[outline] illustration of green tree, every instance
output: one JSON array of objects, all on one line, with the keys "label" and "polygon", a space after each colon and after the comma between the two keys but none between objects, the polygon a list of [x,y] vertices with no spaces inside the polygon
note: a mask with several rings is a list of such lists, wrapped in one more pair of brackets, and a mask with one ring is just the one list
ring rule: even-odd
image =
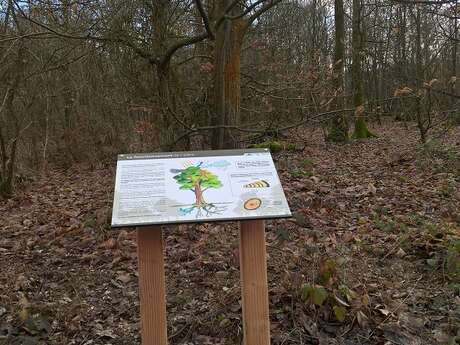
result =
[{"label": "illustration of green tree", "polygon": [[192,191],[195,195],[195,203],[191,206],[190,213],[193,208],[203,209],[208,213],[215,207],[212,203],[207,203],[204,198],[203,193],[210,188],[219,188],[223,186],[217,175],[214,174],[207,170],[200,168],[201,164],[197,166],[190,166],[183,170],[178,174],[173,177],[180,186],[180,189]]}]

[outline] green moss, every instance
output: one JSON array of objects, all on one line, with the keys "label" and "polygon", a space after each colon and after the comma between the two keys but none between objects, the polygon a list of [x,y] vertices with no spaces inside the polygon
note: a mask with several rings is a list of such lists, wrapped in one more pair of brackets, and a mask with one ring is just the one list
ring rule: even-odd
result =
[{"label": "green moss", "polygon": [[290,143],[286,146],[286,150],[291,151],[296,151],[297,149],[296,145],[292,143]]},{"label": "green moss", "polygon": [[271,152],[276,153],[282,151],[284,148],[283,144],[277,141],[272,141],[274,142],[269,142],[268,147],[269,147]]},{"label": "green moss", "polygon": [[250,145],[249,148],[268,148],[273,153],[277,153],[283,151],[294,151],[298,149],[294,143],[290,143],[283,141],[266,141],[264,142]]},{"label": "green moss", "polygon": [[365,121],[364,118],[357,118],[355,124],[355,128],[353,136],[354,139],[364,139],[377,137],[377,135],[376,135],[369,130]]}]

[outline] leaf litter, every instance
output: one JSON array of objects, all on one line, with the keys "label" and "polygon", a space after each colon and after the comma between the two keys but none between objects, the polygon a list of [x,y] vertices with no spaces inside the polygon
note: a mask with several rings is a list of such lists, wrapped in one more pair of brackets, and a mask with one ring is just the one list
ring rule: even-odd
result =
[{"label": "leaf litter", "polygon": [[[420,156],[416,133],[389,126],[378,128],[379,138],[345,145],[324,144],[318,132],[299,132],[292,136],[302,142],[303,151],[278,153],[274,156],[294,217],[287,220],[267,221],[267,243],[271,331],[273,344],[455,344],[459,342],[460,304],[458,275],[450,269],[459,263],[455,243],[460,237],[459,223],[460,177],[453,172],[443,170],[438,157],[435,165],[425,156]],[[0,270],[0,344],[140,344],[135,229],[111,230],[109,226],[113,188],[114,166],[106,169],[92,170],[83,168],[52,172],[12,199],[0,202]],[[170,344],[239,344],[242,340],[242,325],[239,271],[238,230],[236,223],[221,223],[165,227],[168,325]]]}]

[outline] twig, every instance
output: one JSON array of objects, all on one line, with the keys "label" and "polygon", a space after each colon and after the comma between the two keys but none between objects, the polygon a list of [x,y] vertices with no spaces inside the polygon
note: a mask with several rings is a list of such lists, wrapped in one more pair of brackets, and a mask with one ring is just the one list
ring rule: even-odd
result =
[{"label": "twig", "polygon": [[[375,327],[378,328],[380,327],[394,315],[401,307],[407,300],[410,296],[411,297],[418,283],[423,277],[423,275],[421,275],[417,280],[414,285],[410,291],[407,295],[394,310],[390,312],[386,318]],[[375,328],[374,330],[372,330],[366,339],[368,342],[372,336],[373,336],[375,332]]]},{"label": "twig", "polygon": [[8,87],[5,93],[2,103],[0,107],[0,117],[2,113],[6,103],[6,99],[7,100],[10,89],[10,87]]},{"label": "twig", "polygon": [[33,38],[37,36],[45,36],[44,39],[45,39],[49,38],[50,32],[34,32],[36,33],[32,33],[15,36],[8,37],[0,40],[0,43],[4,43],[4,42],[20,40],[20,39]]},{"label": "twig", "polygon": [[[310,122],[316,122],[315,120],[321,117],[330,115],[334,115],[338,113],[355,111],[354,107],[353,109],[343,109],[326,112],[318,114],[314,116],[290,125],[280,128],[267,128],[263,130],[258,130],[243,128],[233,125],[206,126],[200,127],[189,127],[182,123],[182,121],[178,122],[184,126],[184,127],[190,129],[181,135],[172,142],[166,145],[167,148],[173,147],[179,142],[185,138],[192,135],[196,135],[197,132],[203,131],[207,131],[215,129],[222,129],[233,130],[248,133],[257,133],[263,135],[269,131],[276,132],[280,133],[280,132],[295,128]],[[256,125],[247,124],[246,127],[250,128]]]}]

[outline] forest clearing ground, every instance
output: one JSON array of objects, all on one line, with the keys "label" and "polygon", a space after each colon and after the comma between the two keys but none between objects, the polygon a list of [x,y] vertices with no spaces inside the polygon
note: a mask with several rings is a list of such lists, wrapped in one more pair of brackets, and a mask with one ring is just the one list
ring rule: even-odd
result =
[{"label": "forest clearing ground", "polygon": [[[451,244],[460,238],[460,179],[457,160],[460,149],[460,130],[453,133],[449,151],[434,146],[430,156],[421,152],[416,132],[394,125],[375,128],[378,138],[344,145],[324,144],[319,130],[295,133],[303,151],[278,153],[274,156],[294,218],[267,222],[267,234],[272,344],[455,344],[455,337],[460,335],[460,304],[458,274],[447,271],[449,255],[457,255]],[[13,199],[0,204],[0,344],[139,344],[136,246],[134,230],[109,230],[115,167],[100,170],[76,169],[65,172],[52,172]],[[165,229],[169,335],[171,344],[239,344],[241,337],[241,315],[238,258],[238,231],[236,222],[173,227]],[[305,295],[306,285],[325,292],[324,299]],[[343,323],[337,320],[336,307],[345,312]]]}]

